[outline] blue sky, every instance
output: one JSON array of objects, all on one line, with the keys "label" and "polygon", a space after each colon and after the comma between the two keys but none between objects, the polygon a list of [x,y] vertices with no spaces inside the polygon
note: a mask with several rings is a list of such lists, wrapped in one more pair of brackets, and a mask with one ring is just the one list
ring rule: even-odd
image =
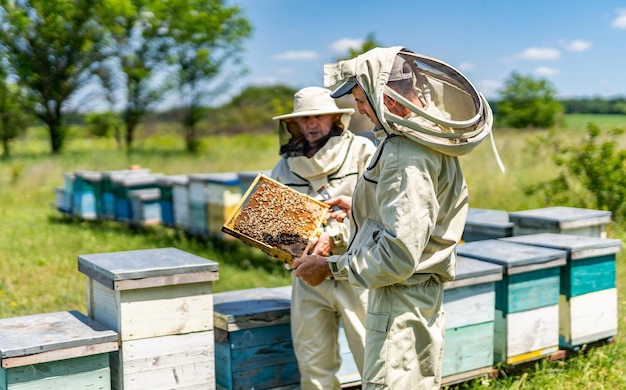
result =
[{"label": "blue sky", "polygon": [[282,83],[298,88],[321,84],[323,80],[323,65],[345,55],[349,47],[359,47],[369,33],[383,46],[403,46],[415,52],[438,58],[461,71],[488,98],[494,98],[505,79],[513,72],[548,79],[561,97],[612,97],[626,94],[626,1],[530,0],[526,1],[434,0],[427,1],[409,0],[388,1],[352,0],[229,0],[228,4],[239,5],[254,28],[253,35],[245,44],[244,61],[250,72],[234,85],[233,93],[248,85],[267,85]]}]

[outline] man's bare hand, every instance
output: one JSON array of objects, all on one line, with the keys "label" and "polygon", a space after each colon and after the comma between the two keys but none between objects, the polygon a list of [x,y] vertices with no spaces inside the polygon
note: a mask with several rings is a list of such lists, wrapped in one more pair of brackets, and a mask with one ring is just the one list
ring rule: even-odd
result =
[{"label": "man's bare hand", "polygon": [[328,278],[332,276],[332,273],[327,262],[327,258],[322,256],[313,254],[314,255],[307,255],[300,258],[296,259],[292,265],[292,269],[294,269],[295,275],[303,280],[309,285],[314,287],[320,284]]},{"label": "man's bare hand", "polygon": [[323,232],[317,239],[312,242],[312,248],[309,252],[309,254],[317,254],[323,256],[329,256],[334,248],[334,243],[330,236],[327,232]]},{"label": "man's bare hand", "polygon": [[[351,204],[352,198],[344,195],[340,195],[327,200],[324,202],[331,206],[331,207],[327,215],[328,219],[332,218],[337,220],[337,221],[341,222],[350,215]],[[332,206],[337,206],[338,210],[336,210]]]}]

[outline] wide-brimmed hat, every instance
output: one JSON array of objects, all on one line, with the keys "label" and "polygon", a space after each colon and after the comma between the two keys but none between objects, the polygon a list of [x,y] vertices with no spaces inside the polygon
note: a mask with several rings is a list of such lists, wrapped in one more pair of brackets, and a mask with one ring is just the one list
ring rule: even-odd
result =
[{"label": "wide-brimmed hat", "polygon": [[298,91],[294,96],[294,108],[292,113],[282,115],[273,117],[274,120],[288,120],[296,117],[307,116],[313,116],[329,114],[353,114],[355,109],[349,108],[339,108],[330,94],[332,92],[328,89],[319,87],[307,87]]}]

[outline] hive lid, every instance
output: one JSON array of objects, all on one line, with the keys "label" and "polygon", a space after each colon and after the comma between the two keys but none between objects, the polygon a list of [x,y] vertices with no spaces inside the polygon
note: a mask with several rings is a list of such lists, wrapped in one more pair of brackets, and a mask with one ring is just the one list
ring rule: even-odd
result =
[{"label": "hive lid", "polygon": [[483,209],[469,208],[466,220],[465,229],[474,229],[482,227],[480,226],[489,227],[505,228],[509,227],[512,228],[514,224],[509,219],[509,213],[503,210],[495,210]]},{"label": "hive lid", "polygon": [[[118,290],[147,287],[155,287],[154,283],[147,283],[150,278],[160,278],[158,284],[163,285],[209,281],[217,279],[218,263],[190,253],[174,248],[160,248],[156,249],[138,250],[80,255],[78,257],[78,265],[79,271],[112,289]],[[120,283],[126,281],[129,283]]]},{"label": "hive lid", "polygon": [[229,331],[289,323],[290,319],[290,308],[291,302],[290,298],[283,293],[267,288],[257,288],[217,293],[213,295],[214,303],[214,323],[217,328]]},{"label": "hive lid", "polygon": [[462,256],[457,256],[456,261],[455,279],[443,285],[446,289],[491,282],[503,279],[502,278],[503,269],[502,265]]},{"label": "hive lid", "polygon": [[193,174],[188,175],[190,181],[214,184],[218,184],[230,186],[231,185],[240,185],[240,180],[238,174],[235,172],[224,172],[220,173]]},{"label": "hive lid", "polygon": [[222,226],[222,231],[252,246],[260,249],[269,255],[290,265],[294,258],[300,257],[306,253],[312,241],[319,233],[319,229],[325,219],[329,206],[307,195],[294,190],[262,174],[258,174],[256,178],[231,215]]},{"label": "hive lid", "polygon": [[621,249],[622,241],[619,239],[611,239],[595,237],[552,233],[538,233],[534,234],[503,238],[501,240],[539,246],[549,248],[559,249],[567,251],[570,259],[574,260],[579,259],[618,253]]},{"label": "hive lid", "polygon": [[566,251],[523,244],[505,241],[500,239],[489,239],[491,240],[476,241],[462,244],[457,246],[457,252],[459,255],[472,258],[499,264],[503,266],[503,273],[508,274],[512,274],[546,268],[561,266],[566,263],[567,253]]},{"label": "hive lid", "polygon": [[[83,355],[113,351],[117,349],[118,334],[95,321],[76,311],[67,311],[0,319],[0,360],[37,354],[59,350],[87,346],[86,351],[83,351]],[[108,343],[105,350],[93,348],[98,344]],[[75,349],[76,357],[81,356],[79,351]],[[90,348],[93,352],[87,353]],[[3,363],[3,367],[7,366]]]},{"label": "hive lid", "polygon": [[609,223],[611,220],[611,212],[609,211],[559,206],[521,211],[508,213],[510,221],[517,225],[529,227],[542,227],[549,226],[561,229],[570,229]]}]

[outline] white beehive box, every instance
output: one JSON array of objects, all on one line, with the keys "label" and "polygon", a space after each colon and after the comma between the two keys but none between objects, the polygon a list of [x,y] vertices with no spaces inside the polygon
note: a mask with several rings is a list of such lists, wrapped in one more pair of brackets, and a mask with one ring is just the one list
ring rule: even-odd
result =
[{"label": "white beehive box", "polygon": [[0,389],[6,390],[39,389],[111,389],[111,373],[109,361],[109,353],[118,349],[118,335],[113,331],[75,311],[69,311],[0,319]]},{"label": "white beehive box", "polygon": [[156,388],[185,389],[195,386],[199,388],[214,388],[213,303],[212,282],[218,279],[218,264],[214,262],[174,248],[154,249],[84,255],[79,255],[79,270],[88,276],[87,287],[89,316],[118,332],[120,341],[119,354],[111,360],[117,363],[112,366],[112,380],[120,389],[152,389]]}]

